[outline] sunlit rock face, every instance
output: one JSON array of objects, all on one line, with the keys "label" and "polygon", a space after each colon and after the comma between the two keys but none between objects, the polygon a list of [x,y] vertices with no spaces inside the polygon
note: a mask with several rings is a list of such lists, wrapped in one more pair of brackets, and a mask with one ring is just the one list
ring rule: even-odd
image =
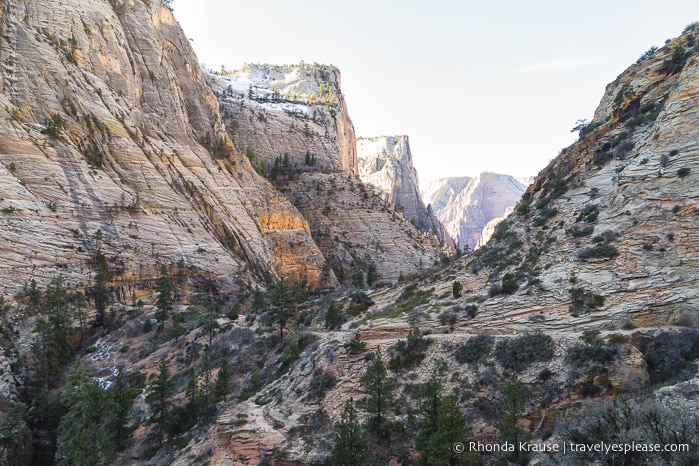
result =
[{"label": "sunlit rock face", "polygon": [[226,134],[216,98],[205,81],[191,46],[170,12],[158,1],[10,1],[2,11],[0,107],[0,208],[0,246],[4,249],[0,270],[0,294],[10,295],[31,278],[43,283],[60,272],[71,286],[88,284],[91,257],[100,247],[119,271],[114,277],[127,282],[155,277],[160,264],[174,264],[183,259],[187,267],[204,270],[228,284],[258,277],[307,274],[314,280],[324,260],[310,236],[309,226],[297,210],[252,168],[247,158],[234,148]]},{"label": "sunlit rock face", "polygon": [[462,177],[438,179],[427,184],[422,190],[423,198],[427,204],[431,205],[437,217],[447,231],[457,242],[461,248],[473,249],[478,246],[485,227],[491,220],[504,217],[506,210],[518,202],[526,187],[512,176],[488,172],[484,172],[474,178]]}]

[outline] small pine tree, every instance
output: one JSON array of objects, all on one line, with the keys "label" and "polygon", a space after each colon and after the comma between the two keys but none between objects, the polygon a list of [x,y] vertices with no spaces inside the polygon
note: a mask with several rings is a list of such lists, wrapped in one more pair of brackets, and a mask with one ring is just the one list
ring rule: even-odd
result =
[{"label": "small pine tree", "polygon": [[204,354],[202,359],[202,363],[200,371],[199,376],[202,381],[201,388],[201,393],[204,398],[208,400],[211,394],[211,384],[212,374],[211,359],[210,348],[207,344],[204,350]]},{"label": "small pine tree", "polygon": [[467,433],[465,421],[458,404],[454,396],[449,396],[442,401],[438,410],[437,425],[437,429],[430,437],[426,450],[421,458],[421,464],[432,466],[437,466],[448,465],[452,466],[473,464],[477,458],[475,452],[458,454],[452,450],[451,446],[457,443],[462,443],[466,441]]},{"label": "small pine tree", "polygon": [[362,431],[354,401],[351,397],[345,404],[341,419],[336,426],[337,432],[333,449],[330,457],[327,463],[330,466],[360,466],[368,464],[368,440]]},{"label": "small pine tree", "polygon": [[123,370],[119,370],[114,386],[110,393],[110,416],[109,429],[116,449],[119,450],[124,446],[124,443],[129,434],[128,423],[131,415],[131,411],[135,397],[140,393],[139,389],[130,387],[126,382]]},{"label": "small pine tree", "polygon": [[214,394],[217,400],[222,399],[225,403],[227,396],[231,390],[231,385],[229,363],[225,357],[222,362],[218,373],[216,379],[215,383]]},{"label": "small pine tree", "polygon": [[422,453],[421,458],[425,458],[430,437],[437,431],[439,410],[442,402],[442,383],[433,375],[430,380],[421,386],[422,401],[419,406],[419,411],[421,415],[421,419],[419,425],[419,430],[415,440],[416,449]]},{"label": "small pine tree", "polygon": [[152,415],[151,420],[157,423],[159,436],[159,446],[162,446],[164,435],[165,424],[171,403],[169,399],[174,388],[174,382],[171,380],[169,370],[166,361],[162,360],[158,367],[158,372],[151,383],[148,387],[146,393],[146,402],[150,407]]},{"label": "small pine tree", "polygon": [[342,306],[339,302],[333,301],[330,305],[327,311],[325,318],[325,324],[326,328],[330,329],[334,329],[339,326],[342,322],[343,315],[342,312]]},{"label": "small pine tree", "polygon": [[[527,432],[520,424],[519,419],[523,416],[526,398],[526,391],[524,386],[514,374],[502,386],[501,391],[503,398],[501,419],[497,426],[501,438],[517,445],[527,437]],[[517,448],[510,460],[518,461],[521,454]]]},{"label": "small pine tree", "polygon": [[173,293],[174,289],[172,281],[166,266],[161,264],[160,271],[160,275],[158,279],[156,289],[159,294],[156,300],[156,310],[155,317],[158,321],[162,330],[165,322],[169,316],[170,311],[173,309]]},{"label": "small pine tree", "polygon": [[370,286],[380,278],[375,264],[371,263],[368,267],[366,278],[366,283]]},{"label": "small pine tree", "polygon": [[388,422],[392,411],[393,397],[393,392],[395,388],[395,381],[387,375],[386,365],[384,363],[380,349],[376,353],[374,360],[368,367],[366,372],[360,380],[360,385],[368,395],[364,400],[364,408],[368,415],[367,426],[372,433],[380,437],[385,436],[388,432]]},{"label": "small pine tree", "polygon": [[107,414],[107,394],[99,385],[83,362],[79,359],[74,370],[69,377],[64,391],[61,396],[61,401],[66,410],[58,426],[58,442],[62,454],[58,461],[58,465],[92,464],[97,465],[107,464],[113,450],[113,445],[109,437],[102,428]]},{"label": "small pine tree", "polygon": [[293,315],[289,308],[293,299],[293,292],[286,279],[282,278],[282,279],[270,287],[269,295],[271,304],[274,306],[272,313],[272,321],[278,325],[280,334],[280,346],[283,342],[283,332],[288,322]]}]

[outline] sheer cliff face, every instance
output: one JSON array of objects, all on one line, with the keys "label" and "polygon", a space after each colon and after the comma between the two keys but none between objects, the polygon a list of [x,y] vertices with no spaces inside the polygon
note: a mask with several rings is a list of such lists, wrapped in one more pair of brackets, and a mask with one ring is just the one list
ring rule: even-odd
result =
[{"label": "sheer cliff face", "polygon": [[[227,129],[237,146],[244,149],[257,169],[270,175],[276,170],[282,174],[275,180],[280,190],[308,220],[313,236],[327,261],[345,282],[349,283],[353,269],[359,264],[376,266],[380,278],[389,280],[433,266],[442,252],[440,243],[453,247],[444,233],[435,241],[406,220],[416,218],[395,212],[392,202],[381,202],[354,179],[357,173],[357,141],[339,88],[340,78],[339,71],[333,67],[324,65],[279,66],[275,65],[252,65],[242,70],[209,75],[209,83],[219,99]],[[419,199],[416,176],[410,156],[406,137],[402,141],[407,158],[405,165],[410,171],[405,180],[406,193],[411,190],[415,206],[410,208],[421,215],[418,225],[425,230],[443,232],[434,216],[429,214]]]},{"label": "sheer cliff face", "polygon": [[89,259],[99,246],[117,266],[124,280],[153,277],[159,263],[185,262],[230,282],[244,267],[262,275],[313,273],[321,268],[324,259],[310,237],[307,223],[294,207],[252,170],[247,159],[230,144],[218,111],[218,102],[203,78],[195,54],[170,12],[160,2],[88,0],[37,1],[6,1],[2,13],[0,108],[0,199],[0,244],[3,250],[0,278],[5,294],[32,278],[42,281],[61,272],[71,284],[85,284]]},{"label": "sheer cliff face", "polygon": [[511,176],[485,172],[474,178],[463,177],[439,179],[431,182],[422,190],[424,201],[431,206],[439,220],[451,236],[455,238],[460,247],[473,249],[478,246],[485,227],[491,220],[504,217],[506,210],[517,203],[525,190],[525,186]]},{"label": "sheer cliff face", "polygon": [[364,183],[372,188],[387,202],[395,206],[409,220],[422,229],[436,234],[440,242],[454,250],[454,243],[452,238],[448,235],[431,210],[427,209],[420,195],[418,175],[413,163],[408,136],[384,136],[371,138],[358,138],[357,143],[357,148],[359,159],[359,177]]},{"label": "sheer cliff face", "polygon": [[277,157],[281,158],[287,155],[292,166],[300,170],[322,169],[329,170],[338,170],[357,175],[357,159],[355,133],[341,90],[341,80],[339,71],[330,65],[250,65],[241,70],[209,75],[209,80],[224,109],[224,118],[235,143],[242,151],[247,151],[254,160],[263,162],[269,167],[273,166]]}]

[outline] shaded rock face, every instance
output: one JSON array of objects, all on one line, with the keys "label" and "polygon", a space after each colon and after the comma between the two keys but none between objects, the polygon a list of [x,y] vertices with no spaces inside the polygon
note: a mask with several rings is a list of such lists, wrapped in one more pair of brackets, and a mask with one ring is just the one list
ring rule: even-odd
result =
[{"label": "shaded rock face", "polygon": [[348,174],[327,174],[315,172],[303,174],[285,186],[283,191],[308,220],[313,237],[338,277],[350,281],[354,265],[358,265],[366,278],[367,267],[371,264],[376,266],[379,278],[394,281],[402,274],[409,274],[432,267],[439,262],[442,249],[434,236],[416,228],[388,203],[372,193],[370,189]]},{"label": "shaded rock face", "polygon": [[275,159],[287,156],[291,167],[303,171],[322,169],[327,170],[338,170],[357,175],[357,159],[355,133],[341,90],[340,71],[330,65],[309,65],[249,65],[241,70],[208,75],[209,83],[221,102],[224,118],[230,134],[237,147],[246,152],[256,161],[262,162],[268,167],[274,167]]},{"label": "shaded rock face", "polygon": [[307,223],[293,206],[252,170],[248,160],[230,144],[218,111],[218,102],[205,82],[192,49],[172,15],[160,2],[81,0],[35,2],[18,0],[6,2],[2,15],[0,106],[3,119],[0,123],[0,240],[4,259],[0,267],[0,293],[11,293],[32,277],[42,282],[61,272],[70,286],[85,285],[90,257],[101,247],[118,270],[118,279],[137,280],[154,276],[159,263],[173,263],[183,259],[189,266],[205,270],[231,284],[245,267],[259,276],[298,275],[303,268],[311,275],[321,267],[324,259],[310,237]]},{"label": "shaded rock face", "polygon": [[371,138],[358,138],[357,143],[357,148],[359,159],[359,177],[364,183],[378,191],[385,201],[393,205],[402,212],[405,217],[423,230],[435,233],[442,244],[454,250],[454,242],[439,222],[430,208],[426,208],[420,194],[417,170],[414,168],[408,136],[383,136]]},{"label": "shaded rock face", "polygon": [[461,248],[467,247],[473,249],[478,246],[485,227],[492,219],[503,218],[507,209],[514,206],[519,200],[526,187],[514,178],[506,175],[484,172],[474,178],[462,177],[439,179],[428,183],[422,190],[423,199],[431,206],[439,220]]}]

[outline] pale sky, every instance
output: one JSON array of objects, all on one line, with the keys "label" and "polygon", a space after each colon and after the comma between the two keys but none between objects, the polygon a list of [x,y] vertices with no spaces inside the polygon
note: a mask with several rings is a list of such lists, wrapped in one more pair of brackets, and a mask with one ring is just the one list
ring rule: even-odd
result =
[{"label": "pale sky", "polygon": [[666,39],[677,37],[688,23],[699,20],[699,2],[686,0],[646,1],[589,0],[584,2],[549,1],[367,0],[336,2],[325,0],[267,0],[263,2],[220,0],[173,0],[174,13],[191,41],[201,63],[212,69],[239,69],[246,63],[322,63],[336,65],[342,73],[342,89],[358,136],[408,134],[421,183],[441,176],[475,176],[484,170],[520,176],[535,175],[563,148],[576,139],[570,130],[579,118],[591,119],[605,87],[652,45],[662,46]]}]

